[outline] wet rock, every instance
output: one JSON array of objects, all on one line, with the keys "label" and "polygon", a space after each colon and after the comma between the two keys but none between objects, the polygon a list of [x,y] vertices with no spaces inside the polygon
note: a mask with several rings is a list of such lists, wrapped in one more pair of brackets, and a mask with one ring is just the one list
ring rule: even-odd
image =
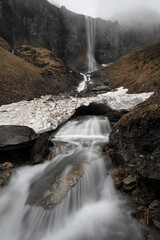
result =
[{"label": "wet rock", "polygon": [[28,127],[22,126],[16,126],[9,125],[5,126],[0,126],[0,151],[7,150],[18,149],[24,147],[26,147],[32,145],[34,140],[38,137],[34,130]]},{"label": "wet rock", "polygon": [[13,170],[14,166],[13,164],[9,162],[4,162],[6,163],[0,164],[0,187],[2,187],[6,185],[7,185],[8,181],[9,183],[10,177],[11,177],[13,172],[12,173],[12,168]]},{"label": "wet rock", "polygon": [[148,218],[151,224],[153,224],[153,225],[156,229],[160,231],[160,201],[156,200],[155,200],[149,205],[148,209],[148,213],[147,211],[148,215]]},{"label": "wet rock", "polygon": [[124,168],[119,168],[115,171],[114,178],[114,183],[116,188],[121,189],[121,188],[123,185],[123,179],[125,179],[127,175],[127,173],[126,173]]},{"label": "wet rock", "polygon": [[114,156],[114,161],[119,164],[119,158],[116,156],[120,156],[121,160],[120,165],[125,163],[127,167],[131,162],[135,165],[134,169],[141,175],[143,181],[147,181],[147,185],[154,186],[155,190],[159,195],[158,185],[159,187],[160,173],[160,163],[159,165],[160,150],[159,146],[160,140],[160,129],[159,125],[160,119],[160,110],[159,112],[160,100],[158,89],[156,93],[147,100],[136,107],[129,113],[123,116],[118,123],[114,126],[112,131],[110,137],[112,148],[112,152]]},{"label": "wet rock", "polygon": [[30,158],[30,162],[31,160],[32,164],[36,164],[41,163],[49,157],[47,156],[51,153],[50,152],[49,148],[51,144],[49,138],[49,134],[45,133],[41,135],[36,141],[34,145],[31,149]]},{"label": "wet rock", "polygon": [[15,166],[13,164],[9,162],[4,162],[6,163],[0,164],[0,171],[3,170],[1,171],[8,170],[9,170],[13,168]]},{"label": "wet rock", "polygon": [[137,185],[137,180],[136,176],[133,176],[129,175],[128,177],[123,180],[123,185],[124,183],[123,187],[124,191],[130,191],[135,189]]},{"label": "wet rock", "polygon": [[[0,126],[0,152],[1,156],[0,163],[4,163],[0,165],[0,169],[6,170],[12,167],[12,163],[17,164],[15,165],[28,164],[37,164],[42,162],[47,159],[50,153],[49,147],[52,145],[49,139],[49,134],[45,133],[39,136],[36,134],[34,130],[28,127],[20,126]],[[5,163],[7,162],[5,161],[9,162],[11,163]]]},{"label": "wet rock", "polygon": [[63,158],[60,162],[56,162],[50,163],[44,171],[38,176],[36,178],[33,182],[30,187],[30,192],[28,197],[27,204],[37,206],[41,206],[46,209],[53,208],[62,200],[70,189],[79,181],[83,174],[83,157],[79,156],[78,152]]},{"label": "wet rock", "polygon": [[8,126],[0,126],[0,152],[1,156],[0,163],[9,162],[17,164],[21,164],[26,163],[29,159],[30,148],[34,145],[35,141],[38,137],[34,130],[28,127],[7,125]]},{"label": "wet rock", "polygon": [[138,207],[135,211],[134,209],[131,213],[131,216],[137,219],[143,219],[145,215],[147,208],[143,206]]},{"label": "wet rock", "polygon": [[[160,110],[159,112],[160,101],[159,88],[157,88],[154,95],[144,102],[138,105],[129,113],[123,116],[113,127],[110,137],[110,144],[111,149],[109,151],[112,159],[119,168],[123,168],[127,175],[123,173],[122,177],[115,175],[115,185],[118,185],[119,189],[130,194],[131,198],[139,205],[138,209],[132,212],[133,216],[145,219],[144,224],[148,226],[152,226],[159,231],[159,221],[160,223],[159,214],[160,210],[158,202],[153,201],[160,198],[160,166],[159,162],[160,156],[160,150],[159,146],[160,140],[159,135],[160,137]],[[138,176],[137,180],[135,176]]]},{"label": "wet rock", "polygon": [[8,171],[4,171],[4,172],[0,174],[0,187],[2,187],[8,184],[9,181],[11,176],[12,176],[12,171],[10,170],[6,170]]}]

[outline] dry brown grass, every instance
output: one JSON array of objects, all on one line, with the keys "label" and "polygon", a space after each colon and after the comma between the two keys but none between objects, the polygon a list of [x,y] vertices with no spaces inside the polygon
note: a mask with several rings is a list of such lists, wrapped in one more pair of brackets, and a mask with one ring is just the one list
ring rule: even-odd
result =
[{"label": "dry brown grass", "polygon": [[15,54],[24,59],[35,66],[39,69],[39,73],[44,77],[47,77],[52,80],[54,84],[62,89],[66,89],[72,86],[69,80],[66,75],[66,73],[68,69],[60,59],[54,55],[54,53],[42,47],[37,46],[33,46],[23,45],[15,49]]},{"label": "dry brown grass", "polygon": [[160,43],[152,45],[151,45],[134,49],[124,56],[119,59],[115,64],[111,66],[108,75],[108,81],[117,87],[121,86],[125,87],[129,89],[129,93],[136,93],[154,91],[156,87],[160,85]]},{"label": "dry brown grass", "polygon": [[39,69],[36,67],[27,62],[20,58],[14,55],[0,47],[0,105],[6,104],[26,99],[27,100],[32,99],[35,97],[39,97],[43,94],[44,95],[53,92],[53,88],[54,87],[50,88],[51,86],[46,87],[46,82],[43,78],[39,73]]},{"label": "dry brown grass", "polygon": [[11,49],[11,48],[7,42],[1,37],[0,38],[0,47],[4,48],[6,50],[10,51]]}]

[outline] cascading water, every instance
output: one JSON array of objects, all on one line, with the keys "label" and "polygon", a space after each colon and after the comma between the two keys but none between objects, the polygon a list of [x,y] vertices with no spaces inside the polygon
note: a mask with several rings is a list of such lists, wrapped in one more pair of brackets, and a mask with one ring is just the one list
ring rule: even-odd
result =
[{"label": "cascading water", "polygon": [[[55,135],[54,140],[55,144],[61,144],[61,150],[57,150],[54,157],[51,162],[46,162],[36,166],[26,167],[17,169],[8,186],[0,191],[0,235],[3,240],[84,240],[141,240],[138,228],[128,215],[124,205],[124,201],[119,197],[114,188],[111,176],[112,172],[111,162],[105,163],[105,156],[101,155],[100,150],[101,144],[107,141],[110,131],[110,127],[108,119],[103,117],[91,117],[85,116],[70,121],[63,126]],[[63,168],[60,181],[59,195],[64,197],[60,201],[56,199],[57,203],[54,207],[47,208],[43,207],[44,201],[47,205],[47,198],[52,191],[46,190],[45,194],[36,193],[37,189],[40,191],[44,186],[44,182],[51,189],[54,185],[53,178],[57,182],[57,172]],[[62,193],[69,183],[71,187],[63,195]],[[73,182],[68,181],[73,168]],[[75,181],[77,171],[81,172],[79,179]],[[33,197],[38,194],[36,201],[33,201]],[[55,195],[51,199],[55,201]]]},{"label": "cascading water", "polygon": [[80,74],[82,75],[84,80],[80,83],[77,89],[78,92],[82,92],[85,88],[87,84],[88,79],[87,75],[86,75],[82,73]]},{"label": "cascading water", "polygon": [[95,23],[95,19],[88,16],[85,17],[86,24],[87,40],[87,57],[88,73],[89,73],[93,72],[97,70],[97,64],[95,58],[95,31],[96,27]]}]

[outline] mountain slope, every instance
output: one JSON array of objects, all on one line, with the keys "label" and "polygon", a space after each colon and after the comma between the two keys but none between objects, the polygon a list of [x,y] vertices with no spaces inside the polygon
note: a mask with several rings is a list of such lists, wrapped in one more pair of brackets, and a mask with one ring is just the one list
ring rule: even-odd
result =
[{"label": "mountain slope", "polygon": [[[7,104],[18,101],[23,100],[30,100],[34,98],[49,94],[57,94],[61,92],[70,92],[79,82],[79,80],[82,80],[82,76],[73,72],[69,68],[64,65],[62,61],[55,56],[52,52],[44,48],[40,47],[26,46],[21,46],[16,51],[22,58],[16,56],[8,51],[1,47],[0,48],[0,105]],[[24,60],[25,57],[27,61]],[[30,63],[26,62],[30,61]]]},{"label": "mountain slope", "polygon": [[145,46],[146,47],[136,48],[134,49],[129,52],[124,56],[119,59],[116,63],[109,68],[109,71],[107,75],[107,79],[108,79],[110,83],[117,87],[121,86],[125,87],[129,89],[129,93],[136,93],[154,91],[154,90],[160,83],[160,43],[157,43],[157,44]]}]

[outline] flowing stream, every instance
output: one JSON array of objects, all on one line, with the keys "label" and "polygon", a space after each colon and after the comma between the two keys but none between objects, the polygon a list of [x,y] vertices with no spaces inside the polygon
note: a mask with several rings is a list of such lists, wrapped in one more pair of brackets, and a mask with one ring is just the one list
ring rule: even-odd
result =
[{"label": "flowing stream", "polygon": [[[118,194],[114,188],[112,180],[112,174],[113,170],[111,162],[106,160],[106,156],[102,154],[101,148],[104,143],[108,141],[109,133],[111,128],[107,118],[99,116],[84,116],[71,120],[61,127],[55,135],[53,140],[57,147],[53,149],[53,156],[52,160],[36,166],[29,166],[20,168],[16,170],[8,186],[0,191],[0,239],[7,240],[129,240],[138,240],[142,239],[136,224],[130,217],[128,211],[125,206],[125,201]],[[53,198],[51,189],[54,190],[55,185],[53,180],[55,176],[60,169],[63,170],[60,176],[60,180],[62,184],[55,192]],[[63,198],[56,200],[56,204],[45,207],[49,200],[55,201],[56,193]],[[39,192],[44,188],[44,182],[49,189],[44,194],[40,195]],[[33,200],[33,196],[39,196]],[[38,192],[31,191],[35,189]]]}]

